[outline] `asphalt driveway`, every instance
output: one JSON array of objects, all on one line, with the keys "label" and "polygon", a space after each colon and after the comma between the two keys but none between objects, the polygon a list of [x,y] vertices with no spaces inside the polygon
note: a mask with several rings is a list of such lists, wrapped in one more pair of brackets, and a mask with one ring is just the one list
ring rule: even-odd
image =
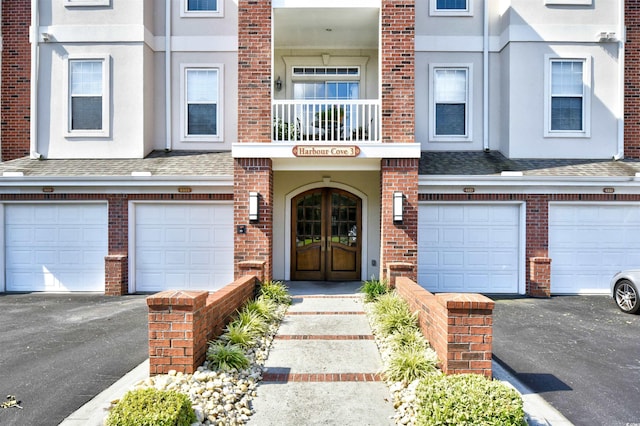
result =
[{"label": "asphalt driveway", "polygon": [[0,409],[0,425],[57,425],[68,416],[118,379],[148,358],[147,335],[147,312],[145,295],[110,297],[94,294],[0,294],[0,402],[4,402],[7,395],[15,395],[24,409],[10,408]]},{"label": "asphalt driveway", "polygon": [[516,375],[518,379],[542,397],[576,425],[605,425],[610,426],[640,424],[640,316],[621,313],[609,296],[559,296],[547,299],[519,298],[515,299],[495,297],[493,350],[495,359]]}]

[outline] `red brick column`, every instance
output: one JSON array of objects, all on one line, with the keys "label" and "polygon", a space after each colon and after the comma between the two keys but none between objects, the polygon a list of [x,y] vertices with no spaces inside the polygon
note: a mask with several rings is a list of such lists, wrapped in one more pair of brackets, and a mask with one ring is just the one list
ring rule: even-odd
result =
[{"label": "red brick column", "polygon": [[[242,274],[239,262],[264,262],[264,280],[271,280],[273,268],[273,247],[272,243],[273,231],[273,175],[271,159],[250,159],[236,158],[235,162],[234,175],[234,223],[236,231],[234,245],[235,257],[234,277],[239,278]],[[249,223],[249,192],[259,192],[259,220],[255,223]],[[245,233],[238,233],[238,227],[244,227]]]},{"label": "red brick column", "polygon": [[625,158],[632,158],[636,159],[640,158],[640,44],[640,9],[636,1],[625,1],[625,22],[626,28],[625,61],[625,76],[624,129],[625,136],[624,147],[624,152]]},{"label": "red brick column", "polygon": [[393,262],[388,262],[387,265],[387,273],[386,271],[387,285],[391,288],[395,288],[395,284],[398,277],[415,277],[417,274],[415,269],[417,265],[413,263]]},{"label": "red brick column", "polygon": [[535,297],[550,297],[551,293],[550,289],[551,283],[551,259],[543,257],[534,257],[529,259],[529,275],[528,279],[529,285],[529,295]]},{"label": "red brick column", "polygon": [[415,0],[382,0],[382,7],[381,58],[382,62],[381,77],[382,92],[381,96],[382,110],[382,142],[397,142],[410,143],[415,141],[415,110],[414,106],[415,102]]},{"label": "red brick column", "polygon": [[206,317],[205,310],[208,291],[176,291],[170,290],[161,292],[147,298],[147,303],[149,311],[149,341],[150,375],[164,374],[171,370],[175,370],[187,373],[193,373],[205,361],[206,347]]},{"label": "red brick column", "polygon": [[[382,278],[387,278],[387,270],[389,265],[393,263],[403,263],[411,265],[409,278],[417,281],[417,238],[418,216],[418,159],[383,159],[381,163],[381,255],[380,265]],[[393,222],[393,195],[397,190],[403,193],[403,222]]]},{"label": "red brick column", "polygon": [[124,254],[118,255],[109,255],[105,257],[105,295],[110,296],[121,296],[128,293],[128,256]]},{"label": "red brick column", "polygon": [[532,264],[530,259],[539,258],[548,258],[548,250],[549,238],[548,231],[549,227],[548,223],[549,199],[549,195],[526,195],[526,258],[528,261],[526,263],[526,295],[533,295],[537,284],[531,282],[532,272],[530,268]]},{"label": "red brick column", "polygon": [[396,281],[396,289],[403,299],[407,301],[412,311],[418,312],[418,316],[420,328],[432,347],[437,352],[441,365],[441,369],[447,374],[475,373],[491,377],[492,373],[492,327],[493,323],[492,314],[495,302],[479,294],[445,293],[434,295],[411,280],[405,277],[398,277]]},{"label": "red brick column", "polygon": [[238,142],[271,142],[272,137],[271,110],[271,19],[272,7],[271,0],[238,0]]},{"label": "red brick column", "polygon": [[30,105],[31,55],[29,39],[29,32],[31,16],[31,2],[27,0],[2,1],[2,76],[0,96],[1,108],[0,128],[2,136],[1,149],[1,160],[6,161],[30,155]]}]

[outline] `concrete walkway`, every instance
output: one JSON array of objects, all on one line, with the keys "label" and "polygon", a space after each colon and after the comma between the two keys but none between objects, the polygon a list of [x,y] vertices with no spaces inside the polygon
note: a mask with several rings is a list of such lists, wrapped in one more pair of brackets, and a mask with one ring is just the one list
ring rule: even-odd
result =
[{"label": "concrete walkway", "polygon": [[255,412],[248,425],[343,425],[347,424],[370,425],[393,425],[391,418],[395,412],[390,401],[390,393],[380,374],[382,367],[380,356],[359,296],[357,292],[361,283],[327,283],[293,282],[287,284],[294,299],[275,338],[266,365],[267,369],[254,402]]}]

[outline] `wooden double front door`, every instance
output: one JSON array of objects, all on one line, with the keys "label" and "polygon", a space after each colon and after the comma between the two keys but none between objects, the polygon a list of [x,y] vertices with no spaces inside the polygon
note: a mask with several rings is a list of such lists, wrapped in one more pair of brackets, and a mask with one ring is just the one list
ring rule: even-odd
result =
[{"label": "wooden double front door", "polygon": [[308,191],[299,195],[292,200],[291,244],[292,248],[291,280],[306,280],[337,281],[360,280],[361,262],[361,201],[359,197],[342,190],[331,188],[321,188]]}]

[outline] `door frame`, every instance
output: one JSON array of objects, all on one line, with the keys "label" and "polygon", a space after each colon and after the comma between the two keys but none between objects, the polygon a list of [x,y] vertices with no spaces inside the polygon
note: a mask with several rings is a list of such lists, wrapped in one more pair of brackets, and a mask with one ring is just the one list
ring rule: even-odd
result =
[{"label": "door frame", "polygon": [[365,280],[367,275],[368,247],[368,199],[367,195],[353,187],[340,183],[328,181],[309,183],[296,189],[285,195],[285,210],[284,239],[285,243],[284,252],[285,260],[284,265],[285,269],[284,274],[284,280],[291,280],[291,225],[292,218],[291,215],[291,206],[293,198],[302,193],[313,189],[324,188],[341,189],[354,195],[361,198],[361,280]]}]

